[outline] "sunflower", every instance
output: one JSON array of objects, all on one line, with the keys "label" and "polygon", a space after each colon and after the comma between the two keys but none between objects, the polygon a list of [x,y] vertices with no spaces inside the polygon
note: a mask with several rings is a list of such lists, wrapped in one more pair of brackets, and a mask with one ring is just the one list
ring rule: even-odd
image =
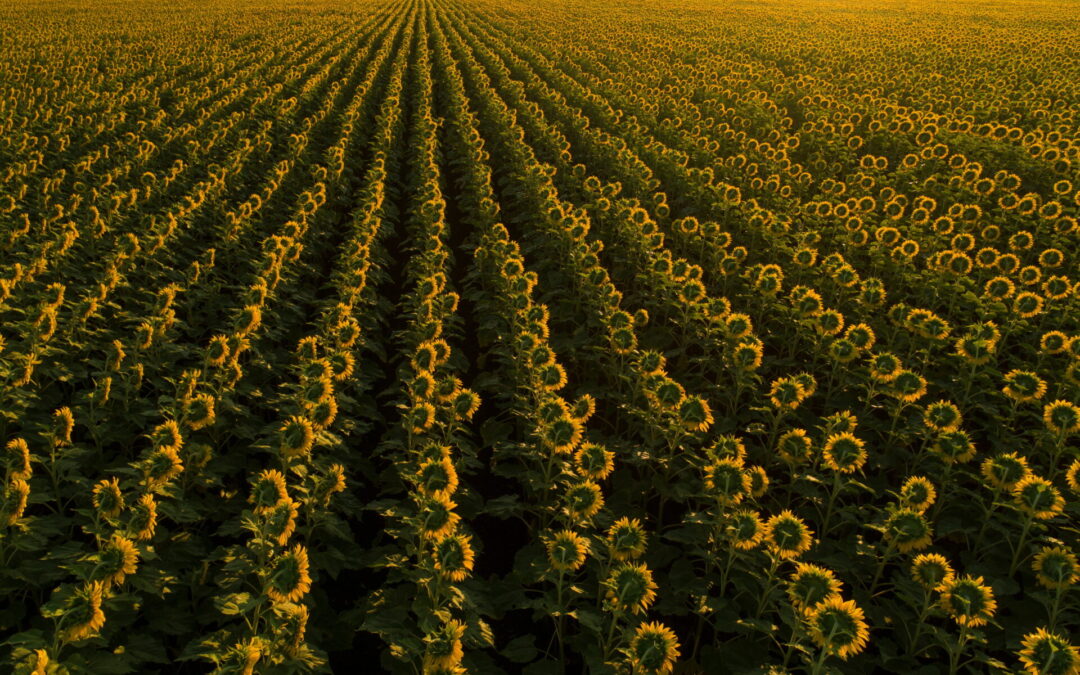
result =
[{"label": "sunflower", "polygon": [[655,600],[658,587],[653,580],[651,572],[644,564],[624,563],[614,569],[604,585],[607,589],[606,598],[612,608],[617,611],[638,614],[646,612]]},{"label": "sunflower", "polygon": [[551,422],[541,426],[540,434],[543,441],[559,454],[569,454],[580,444],[584,433],[583,424],[577,419],[565,414]]},{"label": "sunflower", "polygon": [[805,399],[805,391],[799,383],[792,378],[779,378],[772,383],[770,391],[768,395],[773,406],[782,411],[787,410],[794,410]]},{"label": "sunflower", "polygon": [[593,443],[585,443],[579,447],[574,456],[577,471],[581,476],[593,480],[602,480],[612,473],[614,466],[614,452],[607,450],[604,446]]},{"label": "sunflower", "polygon": [[679,405],[678,415],[681,423],[691,431],[704,432],[713,424],[714,419],[707,401],[701,397],[696,395],[686,397]]},{"label": "sunflower", "polygon": [[306,455],[310,452],[314,444],[314,429],[312,424],[308,419],[298,416],[292,416],[279,428],[280,443],[279,448],[285,458],[294,458]]},{"label": "sunflower", "polygon": [[587,521],[597,514],[604,505],[604,499],[601,489],[597,484],[590,481],[586,481],[570,486],[566,494],[566,508],[569,516],[578,521]]},{"label": "sunflower", "polygon": [[1075,554],[1063,546],[1043,546],[1034,559],[1032,567],[1040,584],[1049,589],[1066,589],[1080,580],[1080,565]]},{"label": "sunflower", "polygon": [[293,657],[298,656],[305,637],[307,625],[309,618],[309,611],[306,605],[286,603],[274,606],[275,613],[282,619],[281,631],[286,642],[285,652]]},{"label": "sunflower", "polygon": [[265,589],[266,594],[274,603],[297,602],[310,591],[311,583],[307,550],[304,546],[298,544],[288,551],[280,555],[271,562]]},{"label": "sunflower", "polygon": [[551,568],[559,572],[565,572],[576,571],[584,564],[590,549],[588,540],[572,530],[563,530],[546,538],[545,543]]},{"label": "sunflower", "polygon": [[460,533],[456,533],[439,540],[436,544],[434,550],[435,568],[444,576],[454,582],[462,582],[473,568],[475,555],[471,546],[471,538],[467,535]]},{"label": "sunflower", "polygon": [[437,541],[450,534],[455,530],[460,520],[460,515],[455,512],[456,504],[446,495],[428,497],[421,497],[418,516],[418,525],[422,535],[432,540]]},{"label": "sunflower", "polygon": [[871,378],[880,383],[887,383],[892,381],[900,374],[903,369],[903,364],[899,357],[890,352],[880,352],[871,356],[869,360],[869,369]]},{"label": "sunflower", "polygon": [[299,509],[298,503],[290,498],[286,497],[281,499],[272,507],[264,513],[264,519],[267,532],[279,545],[284,546],[295,530]]},{"label": "sunflower", "polygon": [[750,550],[758,546],[765,535],[766,527],[757,512],[749,510],[739,510],[731,515],[725,527],[726,534],[737,550]]},{"label": "sunflower", "polygon": [[1027,634],[1022,641],[1023,648],[1018,654],[1025,671],[1031,675],[1077,675],[1080,671],[1080,651],[1065,638],[1040,626],[1035,632]]},{"label": "sunflower", "polygon": [[251,495],[249,499],[254,505],[255,514],[263,514],[268,512],[280,501],[288,498],[286,479],[280,471],[274,470],[264,470],[257,475],[253,483]]},{"label": "sunflower", "polygon": [[157,506],[152,494],[143,494],[132,508],[132,513],[128,525],[129,530],[137,541],[147,541],[153,538],[157,523]]},{"label": "sunflower", "polygon": [[116,476],[110,479],[102,479],[93,486],[91,503],[101,516],[108,518],[112,518],[120,514],[125,505],[123,495],[119,486],[119,480]]},{"label": "sunflower", "polygon": [[962,430],[944,432],[938,435],[932,447],[933,452],[940,456],[946,464],[963,463],[971,460],[976,454],[976,449],[968,434]]},{"label": "sunflower", "polygon": [[1034,372],[1013,369],[1004,376],[1004,385],[1001,391],[1009,398],[1019,403],[1036,401],[1042,398],[1047,390],[1047,383]]},{"label": "sunflower", "polygon": [[801,428],[791,430],[781,435],[777,442],[777,452],[784,461],[792,465],[801,464],[809,460],[812,455],[812,441],[806,430]]},{"label": "sunflower", "polygon": [[858,418],[849,410],[843,410],[823,418],[824,425],[821,427],[826,435],[850,433],[854,433],[858,426]]},{"label": "sunflower", "polygon": [[679,643],[674,632],[659,622],[650,622],[639,625],[630,641],[628,652],[632,674],[664,675],[673,671],[675,663],[679,657]]},{"label": "sunflower", "polygon": [[104,542],[98,555],[99,562],[94,574],[94,580],[99,581],[107,588],[113,585],[118,585],[122,584],[127,575],[135,574],[139,560],[139,553],[132,541],[121,535],[115,533],[110,539]]},{"label": "sunflower", "polygon": [[53,442],[58,446],[65,446],[71,444],[71,436],[74,426],[74,418],[71,409],[66,406],[60,408],[53,412],[53,425],[52,429],[53,437]]},{"label": "sunflower", "polygon": [[986,624],[993,616],[996,610],[996,603],[993,592],[989,587],[984,585],[983,577],[965,576],[944,581],[940,587],[940,605],[960,626],[977,627]]},{"label": "sunflower", "polygon": [[1026,458],[1015,453],[1002,453],[994,457],[984,460],[981,466],[981,473],[985,479],[993,488],[998,489],[1012,491],[1017,483],[1029,475],[1030,471]]},{"label": "sunflower", "polygon": [[429,460],[422,463],[417,470],[415,476],[418,491],[423,495],[431,497],[450,496],[455,492],[458,486],[458,475],[453,463],[448,457],[444,457],[440,460]]},{"label": "sunflower", "polygon": [[891,511],[885,522],[885,536],[896,549],[902,553],[922,550],[932,543],[932,528],[921,511],[908,507],[902,507]]},{"label": "sunflower", "polygon": [[160,448],[151,450],[146,460],[144,469],[148,485],[152,490],[166,484],[181,473],[184,468],[183,464],[176,450],[169,448]]},{"label": "sunflower", "polygon": [[80,588],[69,598],[67,608],[61,621],[66,624],[71,623],[63,633],[63,639],[67,642],[74,642],[91,637],[97,633],[105,623],[105,615],[101,608],[104,586],[103,582],[90,582]]},{"label": "sunflower", "polygon": [[13,526],[24,514],[30,494],[30,487],[27,481],[20,479],[11,479],[4,487],[3,491],[0,495],[0,524],[7,526]]},{"label": "sunflower", "polygon": [[1040,350],[1047,355],[1053,355],[1063,353],[1068,348],[1069,342],[1069,338],[1064,332],[1053,330],[1043,334],[1040,340]]},{"label": "sunflower", "polygon": [[787,593],[790,600],[795,609],[809,614],[819,603],[833,597],[839,597],[842,585],[831,570],[816,565],[805,563],[798,563],[787,584]]},{"label": "sunflower", "polygon": [[913,476],[908,479],[900,489],[900,503],[904,506],[912,509],[923,514],[934,502],[936,497],[936,491],[933,484],[928,478],[921,476]]},{"label": "sunflower", "polygon": [[33,473],[31,462],[31,456],[29,446],[25,440],[21,438],[16,438],[11,440],[7,443],[5,448],[7,456],[6,459],[10,479],[29,481]]},{"label": "sunflower", "polygon": [[910,370],[903,370],[892,380],[893,390],[893,395],[899,400],[905,403],[913,403],[923,396],[927,390],[927,384],[924,378]]},{"label": "sunflower", "polygon": [[1080,407],[1064,400],[1057,400],[1046,405],[1043,412],[1043,419],[1046,426],[1053,433],[1061,436],[1074,434],[1080,431]]},{"label": "sunflower", "polygon": [[869,638],[868,626],[865,621],[863,611],[851,600],[844,601],[839,595],[833,595],[815,606],[806,618],[811,636],[815,643],[829,654],[833,654],[844,660],[862,651],[867,645]]},{"label": "sunflower", "polygon": [[179,453],[183,445],[183,440],[178,423],[174,420],[169,420],[156,426],[148,436],[154,448],[154,449],[168,452]]},{"label": "sunflower", "polygon": [[832,470],[842,473],[852,473],[862,468],[866,461],[867,455],[863,442],[851,433],[838,433],[830,436],[826,439],[822,453],[825,464]]},{"label": "sunflower", "polygon": [[780,513],[771,517],[766,523],[763,538],[769,550],[782,559],[793,559],[810,549],[813,543],[813,533],[803,520],[796,516],[789,510],[785,510]]},{"label": "sunflower", "polygon": [[727,459],[734,461],[742,467],[746,456],[746,448],[744,443],[739,437],[732,435],[721,435],[706,449],[706,453],[709,458],[716,461]]},{"label": "sunflower", "polygon": [[963,417],[958,407],[950,401],[941,400],[927,405],[923,413],[923,423],[932,430],[940,432],[946,432],[958,430],[963,421]]},{"label": "sunflower", "polygon": [[1066,482],[1069,487],[1075,494],[1080,495],[1080,459],[1075,459],[1066,471]]},{"label": "sunflower", "polygon": [[934,553],[924,553],[916,555],[912,562],[911,573],[914,580],[928,590],[934,590],[954,579],[955,575],[953,568],[944,556]]},{"label": "sunflower", "polygon": [[1065,501],[1055,486],[1049,481],[1034,474],[1029,474],[1016,483],[1012,490],[1014,502],[1020,510],[1039,520],[1049,520],[1061,513],[1064,509]]},{"label": "sunflower", "polygon": [[313,492],[316,500],[324,506],[328,505],[332,495],[344,491],[346,487],[345,467],[340,464],[333,464],[326,471],[316,482]]},{"label": "sunflower", "polygon": [[449,672],[455,672],[464,656],[461,639],[464,635],[466,625],[457,619],[450,619],[432,633],[425,635],[424,640],[426,647],[423,662],[424,673]]},{"label": "sunflower", "polygon": [[704,485],[707,493],[714,498],[723,506],[733,506],[739,504],[751,491],[751,477],[744,469],[742,463],[732,459],[723,459],[712,463],[704,468]]},{"label": "sunflower", "polygon": [[614,560],[623,561],[636,559],[645,553],[647,542],[647,535],[639,519],[624,517],[614,522],[608,530],[606,536],[609,550]]}]

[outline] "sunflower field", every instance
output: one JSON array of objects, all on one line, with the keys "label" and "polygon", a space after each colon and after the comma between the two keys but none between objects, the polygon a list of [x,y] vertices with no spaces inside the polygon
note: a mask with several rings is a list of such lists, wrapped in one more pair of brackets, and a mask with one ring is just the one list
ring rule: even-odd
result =
[{"label": "sunflower field", "polygon": [[156,673],[647,674],[1080,673],[1080,5],[1068,0],[795,0],[550,0],[28,0],[0,4],[0,672],[24,675]]}]

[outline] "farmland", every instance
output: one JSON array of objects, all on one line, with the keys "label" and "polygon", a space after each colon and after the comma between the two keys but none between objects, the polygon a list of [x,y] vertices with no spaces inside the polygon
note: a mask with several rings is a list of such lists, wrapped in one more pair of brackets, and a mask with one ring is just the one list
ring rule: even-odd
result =
[{"label": "farmland", "polygon": [[0,5],[0,664],[0,673],[620,673],[1080,673],[1080,5],[1061,1],[800,0],[796,2],[517,0],[31,1]]}]

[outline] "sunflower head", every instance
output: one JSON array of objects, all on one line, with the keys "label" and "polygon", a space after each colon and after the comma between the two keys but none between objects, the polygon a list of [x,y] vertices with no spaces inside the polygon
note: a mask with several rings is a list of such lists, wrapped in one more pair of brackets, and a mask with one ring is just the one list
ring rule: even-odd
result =
[{"label": "sunflower head", "polygon": [[699,396],[694,395],[685,397],[679,405],[678,412],[678,417],[683,426],[692,431],[702,432],[707,430],[713,423],[713,417],[708,402]]},{"label": "sunflower head", "polygon": [[833,595],[815,606],[806,619],[812,638],[817,645],[828,653],[833,654],[844,660],[862,651],[867,645],[869,638],[869,630],[862,611],[852,600],[844,600],[838,595]]},{"label": "sunflower head", "polygon": [[924,424],[929,428],[937,432],[954,431],[960,428],[963,420],[961,412],[955,404],[949,401],[942,400],[927,405],[924,411],[923,418]]},{"label": "sunflower head", "polygon": [[283,456],[287,458],[294,458],[304,456],[310,452],[314,444],[314,429],[312,424],[308,419],[298,416],[291,416],[279,429],[279,447]]},{"label": "sunflower head", "polygon": [[266,513],[282,500],[288,498],[285,476],[278,470],[264,470],[257,475],[252,485],[250,500],[253,504],[256,513]]},{"label": "sunflower head", "polygon": [[644,554],[647,544],[647,533],[639,520],[624,517],[614,522],[607,532],[607,541],[609,550],[614,559],[620,561],[634,560]]},{"label": "sunflower head", "polygon": [[647,611],[655,600],[658,586],[654,583],[651,572],[644,564],[624,563],[615,568],[604,584],[607,589],[606,597],[610,607],[616,611],[637,614]]},{"label": "sunflower head", "polygon": [[832,470],[842,473],[852,473],[862,468],[866,461],[867,455],[863,442],[851,433],[838,433],[830,436],[826,439],[822,453],[825,464]]},{"label": "sunflower head", "polygon": [[435,569],[453,582],[462,582],[473,568],[475,556],[471,544],[471,539],[467,534],[455,533],[440,540],[436,543],[434,551]]},{"label": "sunflower head", "polygon": [[1067,589],[1080,579],[1080,565],[1075,554],[1064,546],[1044,546],[1035,557],[1033,563],[1033,569],[1036,573],[1039,583],[1049,589]]},{"label": "sunflower head", "polygon": [[739,437],[731,435],[723,435],[716,438],[714,442],[706,448],[706,454],[708,458],[715,461],[724,460],[731,460],[742,466],[746,455],[746,448],[744,443]]},{"label": "sunflower head", "polygon": [[92,492],[92,504],[101,516],[108,518],[113,518],[121,513],[125,505],[123,495],[119,485],[119,480],[116,476],[110,479],[103,479],[94,485]]},{"label": "sunflower head", "polygon": [[1064,400],[1058,400],[1048,404],[1044,407],[1043,416],[1044,422],[1048,430],[1057,435],[1062,436],[1070,435],[1080,431],[1080,407]]},{"label": "sunflower head", "polygon": [[603,506],[604,501],[601,489],[596,483],[589,481],[584,481],[569,487],[565,495],[567,512],[575,521],[587,521],[597,514]]},{"label": "sunflower head", "polygon": [[104,589],[104,584],[98,581],[88,583],[77,590],[69,599],[62,620],[67,627],[62,637],[67,642],[74,642],[91,637],[97,633],[105,623],[105,615],[101,608]]},{"label": "sunflower head", "polygon": [[451,619],[423,638],[425,643],[424,668],[424,673],[443,672],[455,672],[464,656],[461,640],[465,633],[466,625],[455,619]]},{"label": "sunflower head", "polygon": [[923,513],[934,503],[936,496],[936,491],[933,484],[928,478],[921,476],[913,476],[905,482],[900,491],[900,503],[904,506]]},{"label": "sunflower head", "polygon": [[265,592],[274,603],[297,602],[310,590],[311,582],[307,550],[301,545],[296,545],[290,550],[280,555],[271,562],[267,578]]},{"label": "sunflower head", "polygon": [[679,657],[679,643],[674,632],[659,622],[650,622],[639,625],[631,639],[627,652],[632,672],[654,675],[665,675],[673,670],[675,664]]},{"label": "sunflower head", "polygon": [[766,527],[757,512],[749,510],[740,510],[730,515],[725,527],[726,534],[734,547],[739,550],[751,550],[760,544],[765,534]]},{"label": "sunflower head", "polygon": [[832,571],[816,565],[805,563],[798,563],[795,571],[788,580],[787,587],[787,594],[793,606],[801,612],[810,612],[818,604],[834,596],[838,597],[841,591],[842,583],[837,579]]},{"label": "sunflower head", "polygon": [[1019,481],[1026,477],[1030,472],[1026,458],[1014,452],[1010,453],[1002,453],[983,461],[981,467],[981,474],[989,485],[994,489],[1011,491]]},{"label": "sunflower head", "polygon": [[589,552],[589,541],[572,530],[564,530],[555,533],[546,538],[545,544],[547,549],[549,563],[552,569],[559,572],[575,571],[583,565]]},{"label": "sunflower head", "polygon": [[976,451],[975,447],[968,434],[962,430],[955,430],[940,433],[935,440],[932,449],[946,464],[965,463],[975,457]]},{"label": "sunflower head", "polygon": [[996,610],[996,603],[993,592],[989,587],[984,585],[983,577],[966,576],[944,581],[939,589],[941,606],[960,626],[976,627],[986,624],[993,616]]},{"label": "sunflower head", "polygon": [[930,545],[932,541],[932,528],[922,513],[912,508],[899,508],[893,510],[886,519],[885,526],[885,536],[893,546],[902,553],[921,550]]},{"label": "sunflower head", "polygon": [[604,446],[593,443],[583,443],[575,453],[575,468],[580,475],[591,480],[601,480],[607,477],[614,470],[614,452],[607,450]]},{"label": "sunflower head", "polygon": [[783,559],[794,559],[811,548],[813,541],[813,533],[803,520],[787,509],[767,520],[763,538],[769,550],[775,555]]},{"label": "sunflower head", "polygon": [[1080,671],[1080,651],[1065,638],[1058,634],[1050,632],[1045,628],[1040,627],[1036,631],[1025,636],[1022,641],[1022,648],[1018,655],[1025,671],[1031,675],[1074,675]]},{"label": "sunflower head", "polygon": [[914,580],[926,589],[933,590],[954,578],[955,574],[952,567],[944,556],[934,553],[924,553],[916,555],[912,562],[911,573]]},{"label": "sunflower head", "polygon": [[1039,520],[1050,520],[1062,512],[1065,504],[1065,500],[1055,486],[1049,481],[1034,474],[1028,474],[1014,485],[1012,492],[1014,502],[1020,510]]},{"label": "sunflower head", "polygon": [[419,527],[425,537],[437,541],[453,532],[460,521],[460,515],[455,512],[456,504],[445,494],[433,495],[435,496],[421,498],[418,511]]}]

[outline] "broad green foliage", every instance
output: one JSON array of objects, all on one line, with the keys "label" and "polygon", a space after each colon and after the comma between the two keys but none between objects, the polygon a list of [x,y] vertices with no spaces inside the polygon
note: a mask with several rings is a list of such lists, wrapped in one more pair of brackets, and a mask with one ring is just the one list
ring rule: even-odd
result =
[{"label": "broad green foliage", "polygon": [[1080,672],[1080,182],[1080,9],[1067,2],[844,2],[381,0],[62,3],[36,0],[0,8],[0,637],[0,670],[24,674],[192,672],[251,673],[841,673]]}]

